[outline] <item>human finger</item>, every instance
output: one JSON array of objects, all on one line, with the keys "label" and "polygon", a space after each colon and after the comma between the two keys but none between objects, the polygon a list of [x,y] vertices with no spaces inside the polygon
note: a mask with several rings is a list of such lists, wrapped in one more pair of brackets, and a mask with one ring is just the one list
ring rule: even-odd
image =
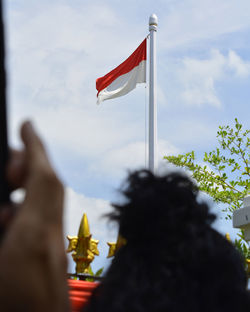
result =
[{"label": "human finger", "polygon": [[26,198],[23,204],[23,208],[31,213],[43,218],[47,221],[62,222],[63,196],[63,188],[62,184],[58,178],[49,161],[44,145],[29,121],[23,124],[21,131],[21,135],[25,146],[25,150],[27,173],[25,184],[26,194]]},{"label": "human finger", "polygon": [[41,139],[36,132],[31,122],[28,121],[23,123],[21,127],[21,137],[25,146],[26,159],[28,170],[38,170],[43,166],[45,167],[43,168],[51,169],[51,166],[49,161],[47,155],[44,145]]}]

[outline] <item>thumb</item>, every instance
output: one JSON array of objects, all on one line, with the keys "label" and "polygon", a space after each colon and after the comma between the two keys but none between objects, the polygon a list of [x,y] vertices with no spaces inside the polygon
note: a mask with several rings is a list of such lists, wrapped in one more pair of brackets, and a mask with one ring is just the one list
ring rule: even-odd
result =
[{"label": "thumb", "polygon": [[41,167],[42,166],[50,168],[51,166],[48,159],[44,146],[40,138],[35,131],[33,126],[31,122],[28,121],[24,123],[23,124],[21,128],[21,137],[25,146],[26,153],[26,157],[27,165],[28,169],[40,169]]}]

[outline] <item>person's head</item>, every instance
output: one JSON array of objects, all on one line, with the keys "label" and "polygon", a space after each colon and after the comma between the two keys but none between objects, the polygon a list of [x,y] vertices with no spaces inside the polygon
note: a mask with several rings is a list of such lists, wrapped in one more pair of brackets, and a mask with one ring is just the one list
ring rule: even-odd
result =
[{"label": "person's head", "polygon": [[198,192],[197,187],[185,176],[179,173],[172,173],[162,176],[157,176],[146,170],[131,173],[122,189],[126,201],[122,204],[113,204],[114,211],[109,218],[118,222],[121,236],[128,242],[118,251],[108,272],[103,282],[92,299],[87,311],[197,311],[231,311],[248,306],[248,296],[246,290],[246,277],[242,260],[240,256],[231,243],[210,226],[216,217],[209,212],[208,206],[197,198]]}]

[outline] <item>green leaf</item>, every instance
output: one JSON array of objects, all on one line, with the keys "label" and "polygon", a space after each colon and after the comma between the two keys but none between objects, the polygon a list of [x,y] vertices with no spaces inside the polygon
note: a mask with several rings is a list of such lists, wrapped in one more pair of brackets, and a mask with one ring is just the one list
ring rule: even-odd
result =
[{"label": "green leaf", "polygon": [[95,274],[95,276],[98,276],[96,277],[101,276],[102,272],[103,274],[104,267],[100,268]]}]

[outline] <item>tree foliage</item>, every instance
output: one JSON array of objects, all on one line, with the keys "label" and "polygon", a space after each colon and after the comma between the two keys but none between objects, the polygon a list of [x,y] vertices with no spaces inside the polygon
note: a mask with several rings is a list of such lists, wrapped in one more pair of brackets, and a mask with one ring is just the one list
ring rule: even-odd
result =
[{"label": "tree foliage", "polygon": [[217,135],[219,146],[214,150],[204,153],[203,163],[197,162],[195,153],[194,151],[176,156],[165,156],[164,158],[169,162],[179,167],[182,167],[190,172],[192,176],[197,182],[200,190],[211,196],[215,202],[227,204],[225,210],[226,210],[230,219],[233,211],[234,210],[242,207],[243,199],[250,191],[250,135],[249,137],[250,130],[244,130],[242,126],[238,121],[236,117],[234,127],[226,126],[220,126]]},{"label": "tree foliage", "polygon": [[[217,132],[218,147],[210,152],[205,152],[202,163],[198,162],[194,151],[176,156],[165,156],[164,158],[170,163],[189,171],[198,184],[200,190],[212,197],[215,202],[219,203],[223,203],[226,208],[223,210],[227,212],[227,218],[231,218],[233,211],[242,207],[243,203],[243,198],[250,193],[250,129],[244,130],[242,124],[241,125],[235,117],[235,122],[234,127],[226,126],[220,126]],[[244,231],[240,230],[238,234],[239,238],[234,241],[235,246],[246,260],[246,270],[250,275],[250,250],[247,243],[244,239]]]}]

